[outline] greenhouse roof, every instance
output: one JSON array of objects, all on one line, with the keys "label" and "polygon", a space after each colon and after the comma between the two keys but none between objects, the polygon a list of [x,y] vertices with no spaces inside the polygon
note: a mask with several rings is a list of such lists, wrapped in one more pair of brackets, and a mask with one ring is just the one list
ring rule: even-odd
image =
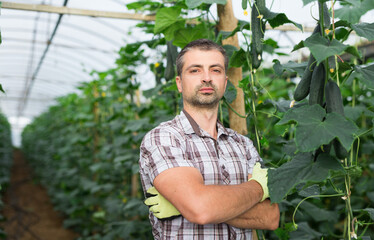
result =
[{"label": "greenhouse roof", "polygon": [[[65,95],[71,92],[76,92],[79,83],[93,80],[90,74],[93,70],[104,71],[114,66],[119,48],[127,43],[144,40],[145,34],[134,26],[142,20],[151,20],[155,17],[136,14],[126,8],[126,4],[134,1],[118,0],[32,0],[25,1],[9,0],[2,2],[0,21],[2,43],[0,47],[0,83],[6,93],[0,93],[0,109],[8,118],[12,126],[15,145],[19,145],[19,135],[25,125],[55,103],[56,97]],[[267,1],[274,11],[286,13],[289,18],[311,29],[315,23],[310,7],[303,7],[302,0],[282,0],[280,1]],[[278,42],[289,47],[295,44],[303,37],[301,31],[295,31],[299,36],[287,34],[286,30],[276,31]],[[233,3],[235,15],[240,19],[245,19],[241,5],[241,0],[234,0]],[[148,87],[155,83],[147,83]],[[297,29],[291,26],[291,30]]]}]

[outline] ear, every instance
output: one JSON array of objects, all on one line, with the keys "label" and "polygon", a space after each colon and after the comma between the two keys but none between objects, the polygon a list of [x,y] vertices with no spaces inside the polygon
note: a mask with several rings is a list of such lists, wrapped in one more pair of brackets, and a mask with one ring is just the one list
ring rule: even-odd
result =
[{"label": "ear", "polygon": [[228,76],[226,76],[225,79],[225,85],[224,89],[226,89],[228,81]]},{"label": "ear", "polygon": [[176,82],[178,90],[181,94],[182,91],[182,80],[180,76],[176,76]]}]

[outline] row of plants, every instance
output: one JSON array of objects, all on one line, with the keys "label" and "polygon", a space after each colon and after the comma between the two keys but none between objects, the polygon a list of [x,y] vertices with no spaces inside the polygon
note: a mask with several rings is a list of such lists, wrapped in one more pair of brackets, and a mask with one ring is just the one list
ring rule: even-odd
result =
[{"label": "row of plants", "polygon": [[[245,39],[240,48],[224,44],[230,58],[230,67],[243,68],[243,77],[238,86],[229,85],[220,106],[219,118],[224,125],[229,126],[229,105],[236,97],[236,87],[243,89],[246,114],[248,135],[254,142],[267,166],[272,168],[269,172],[269,184],[271,200],[281,204],[281,226],[275,231],[257,231],[260,239],[369,239],[373,236],[374,164],[370,157],[374,152],[373,112],[374,66],[373,59],[365,59],[356,46],[346,44],[352,32],[370,41],[374,40],[372,32],[373,23],[359,23],[360,16],[374,7],[370,0],[340,1],[338,8],[335,1],[303,0],[304,7],[319,7],[315,33],[293,47],[293,52],[307,47],[311,54],[308,61],[281,63],[276,57],[283,54],[275,39],[267,38],[264,25],[268,24],[273,28],[285,24],[291,24],[301,29],[301,25],[290,20],[285,14],[272,12],[262,0],[241,2],[245,14],[251,9],[248,21],[239,21],[237,28],[229,32],[216,30],[218,19],[214,19],[211,4],[226,4],[224,0],[160,2],[144,0],[129,4],[128,8],[138,12],[156,15],[156,22],[142,22],[136,26],[153,35],[153,40],[128,44],[120,49],[116,67],[105,72],[92,72],[92,82],[80,84],[80,94],[72,94],[58,99],[59,103],[37,118],[23,132],[22,145],[27,157],[39,179],[47,188],[56,208],[66,215],[65,225],[80,233],[80,239],[151,239],[151,233],[138,175],[139,144],[144,134],[159,123],[172,118],[181,111],[180,98],[174,83],[176,50],[194,39],[207,38],[220,42],[236,34]],[[154,88],[141,93],[136,68],[140,65],[148,65],[156,83]],[[274,59],[272,68],[262,68],[263,56],[270,56]],[[147,49],[156,49],[156,56],[146,56]]]},{"label": "row of plants", "polygon": [[[2,199],[8,186],[10,182],[10,172],[12,164],[12,160],[13,152],[11,136],[11,128],[9,123],[6,117],[0,112],[0,222],[5,221],[5,217],[1,214],[4,204]],[[0,228],[0,238],[5,240],[6,234],[3,229]]]},{"label": "row of plants", "polygon": [[[146,62],[142,45],[152,48],[165,41],[161,39],[142,43],[128,44],[119,51],[118,66],[105,72],[93,72],[91,77],[95,80],[88,83],[82,83],[80,87],[80,94],[70,94],[58,99],[58,103],[36,119],[24,129],[22,136],[22,145],[28,160],[41,183],[46,186],[55,208],[66,216],[64,226],[72,229],[81,234],[80,239],[148,239],[152,238],[148,215],[148,210],[143,203],[143,193],[139,182],[138,169],[139,147],[142,139],[146,132],[161,122],[173,117],[178,110],[178,97],[173,90],[167,91],[174,87],[169,83],[161,85],[140,95],[139,84],[136,79],[135,67]],[[140,104],[140,97],[147,97],[148,104]]]}]

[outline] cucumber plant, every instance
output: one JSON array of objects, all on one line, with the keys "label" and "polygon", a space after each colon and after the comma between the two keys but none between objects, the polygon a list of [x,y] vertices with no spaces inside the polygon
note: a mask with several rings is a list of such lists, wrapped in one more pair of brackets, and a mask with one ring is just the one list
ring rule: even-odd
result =
[{"label": "cucumber plant", "polygon": [[[12,164],[13,150],[12,146],[11,131],[10,125],[6,117],[0,112],[0,211],[2,210],[3,206],[2,197],[6,190],[10,182],[10,172]],[[3,229],[0,228],[0,239],[6,239],[6,234]],[[4,221],[6,220],[0,212],[0,221]]]},{"label": "cucumber plant", "polygon": [[[151,239],[151,231],[137,173],[138,147],[144,134],[159,123],[172,118],[181,111],[180,100],[174,81],[175,73],[174,58],[177,49],[198,38],[207,38],[219,42],[238,33],[244,41],[240,48],[228,45],[223,46],[230,57],[229,67],[242,67],[243,78],[239,85],[244,91],[246,115],[250,138],[254,139],[263,159],[267,165],[273,167],[269,172],[269,184],[271,200],[281,204],[281,227],[274,232],[260,231],[259,237],[270,239],[351,239],[355,234],[363,239],[372,236],[374,190],[373,165],[369,157],[374,154],[373,125],[373,59],[362,59],[357,47],[344,44],[352,32],[373,41],[372,23],[359,23],[359,16],[374,8],[370,0],[356,1],[340,1],[342,8],[334,10],[335,2],[310,0],[302,3],[317,6],[320,10],[314,34],[297,44],[293,49],[307,48],[311,51],[307,64],[291,62],[283,64],[275,58],[273,68],[267,68],[262,65],[264,57],[282,55],[276,41],[265,35],[265,24],[275,27],[285,24],[292,24],[301,30],[303,26],[290,20],[285,14],[272,12],[262,0],[242,1],[243,9],[251,8],[251,16],[248,21],[239,21],[236,28],[229,32],[216,30],[217,19],[213,17],[210,6],[214,3],[225,4],[223,0],[209,0],[153,1],[143,0],[127,4],[128,8],[136,11],[156,15],[156,21],[140,23],[137,27],[152,35],[152,40],[127,44],[120,49],[117,67],[104,72],[92,72],[92,82],[81,84],[79,94],[72,94],[58,99],[58,104],[36,119],[23,132],[23,148],[40,181],[47,187],[57,209],[66,215],[65,225],[74,229],[81,234],[81,239]],[[157,86],[144,92],[139,105],[139,83],[135,68],[143,64],[148,66],[154,77]],[[220,120],[228,127],[228,104],[220,104]],[[230,103],[236,96],[236,89],[229,85],[222,103]],[[157,49],[157,57],[147,57],[145,49]],[[297,88],[291,80],[296,74],[302,76]],[[353,55],[351,60],[340,61],[342,53]],[[311,88],[313,75],[318,84]],[[339,150],[346,150],[347,154],[340,155]],[[335,22],[335,17],[340,17],[340,21]]]}]

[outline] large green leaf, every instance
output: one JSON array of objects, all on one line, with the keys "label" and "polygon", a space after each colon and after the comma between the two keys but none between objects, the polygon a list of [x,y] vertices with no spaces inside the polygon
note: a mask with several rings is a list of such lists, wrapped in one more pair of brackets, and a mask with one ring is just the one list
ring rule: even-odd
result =
[{"label": "large green leaf", "polygon": [[227,57],[229,57],[229,60],[235,52],[236,51],[238,51],[238,48],[232,45],[226,44],[227,45],[223,45],[224,50],[225,49]]},{"label": "large green leaf", "polygon": [[295,139],[297,149],[302,152],[308,152],[317,149],[322,145],[327,144],[336,138],[340,141],[346,150],[349,150],[354,140],[354,134],[358,129],[356,125],[339,114],[331,113],[326,114],[324,109],[318,105],[313,105],[311,106],[308,105],[297,108],[291,108],[277,124],[284,124],[290,122],[295,122],[297,123]]},{"label": "large green leaf", "polygon": [[209,29],[206,28],[204,24],[200,24],[194,27],[190,26],[179,30],[175,32],[175,40],[174,38],[173,44],[177,46],[182,48],[190,42],[194,40],[200,39],[203,38],[208,38],[208,33]]},{"label": "large green leaf", "polygon": [[353,24],[358,23],[362,15],[363,15],[368,11],[374,8],[374,1],[370,0],[365,0],[361,1],[350,1],[350,5],[345,5],[341,8],[335,10],[335,17],[339,18],[339,19],[347,21]]},{"label": "large green leaf", "polygon": [[319,238],[323,235],[322,234],[314,230],[305,222],[302,222],[298,224],[298,226],[297,231],[291,232],[290,235],[290,240],[300,240],[300,239],[304,240],[321,239]]},{"label": "large green leaf", "polygon": [[321,62],[327,58],[334,55],[338,55],[342,53],[348,46],[341,43],[338,40],[334,39],[330,42],[325,38],[320,35],[320,34],[316,33],[311,36],[304,41],[304,45],[309,48],[311,52],[315,58],[318,62]]},{"label": "large green leaf", "polygon": [[286,62],[288,63],[282,64],[279,61],[279,60],[276,59],[272,61],[274,62],[273,68],[275,72],[278,76],[281,76],[284,71],[286,71],[292,73],[296,72],[297,73],[302,76],[304,72],[305,68],[307,64],[306,62],[302,63],[297,63],[292,61]]},{"label": "large green leaf", "polygon": [[368,213],[372,221],[373,220],[374,222],[374,208],[367,208],[363,209],[359,210],[359,211],[364,213]]},{"label": "large green leaf", "polygon": [[320,182],[324,180],[328,177],[329,170],[339,170],[342,168],[338,161],[330,156],[326,154],[320,154],[314,163],[312,153],[298,153],[291,161],[284,164],[280,167],[275,169],[268,169],[268,184],[270,196],[271,201],[279,203],[297,184],[309,182]]},{"label": "large green leaf", "polygon": [[303,5],[305,6],[309,4],[310,3],[318,1],[323,2],[330,1],[328,0],[301,0],[303,1]]},{"label": "large green leaf", "polygon": [[237,94],[237,91],[235,87],[231,82],[229,79],[227,85],[224,95],[224,97],[228,103],[232,103],[236,98]]},{"label": "large green leaf", "polygon": [[362,37],[366,38],[370,41],[373,41],[374,39],[374,23],[359,23],[357,24],[353,24],[352,27],[353,30],[356,31],[357,35],[361,36]]},{"label": "large green leaf", "polygon": [[303,31],[303,29],[302,25],[293,21],[289,20],[287,16],[283,13],[276,13],[272,12],[267,9],[263,12],[264,19],[268,20],[269,23],[272,28],[274,28],[283,25],[287,23],[291,23],[302,31]]},{"label": "large green leaf", "polygon": [[307,201],[304,201],[300,206],[301,209],[312,217],[314,221],[319,222],[325,221],[336,222],[338,215],[337,213],[333,211],[329,211],[319,207]]},{"label": "large green leaf", "polygon": [[175,37],[175,33],[180,29],[184,28],[185,23],[184,20],[183,21],[179,21],[174,23],[164,30],[163,33],[167,41],[172,41]]},{"label": "large green leaf", "polygon": [[237,27],[232,31],[230,32],[220,31],[219,34],[220,35],[222,36],[222,39],[226,39],[233,36],[238,32],[243,30],[244,29],[250,30],[250,23],[246,21],[240,20],[239,19]]},{"label": "large green leaf", "polygon": [[181,8],[177,7],[171,7],[169,8],[162,8],[157,12],[156,16],[154,32],[155,34],[160,33],[175,23],[181,20],[180,16],[181,10]]},{"label": "large green leaf", "polygon": [[199,6],[204,3],[208,4],[212,4],[215,3],[225,5],[227,1],[225,0],[186,0],[186,4],[188,8],[193,9],[191,8],[195,8]]},{"label": "large green leaf", "polygon": [[246,64],[247,59],[246,54],[247,54],[241,47],[239,50],[234,52],[230,58],[229,63],[229,67],[241,67],[245,62]]},{"label": "large green leaf", "polygon": [[371,64],[363,67],[361,66],[356,66],[354,67],[355,71],[351,74],[354,74],[355,72],[359,74],[355,76],[366,85],[371,88],[374,88],[374,64]]}]

